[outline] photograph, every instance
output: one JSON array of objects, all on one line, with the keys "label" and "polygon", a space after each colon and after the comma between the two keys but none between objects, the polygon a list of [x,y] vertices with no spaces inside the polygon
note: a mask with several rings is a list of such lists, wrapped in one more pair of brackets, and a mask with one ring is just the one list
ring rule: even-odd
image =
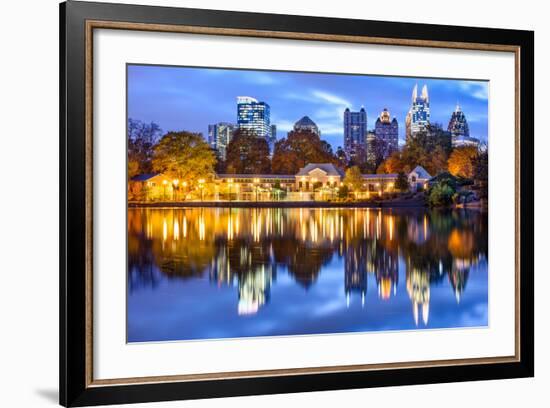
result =
[{"label": "photograph", "polygon": [[489,326],[488,233],[488,144],[490,81],[480,79],[390,76],[347,73],[256,70],[240,68],[182,66],[126,63],[126,119],[127,143],[127,258],[126,329],[127,343],[248,338],[252,337],[345,334],[389,331],[471,329]]}]

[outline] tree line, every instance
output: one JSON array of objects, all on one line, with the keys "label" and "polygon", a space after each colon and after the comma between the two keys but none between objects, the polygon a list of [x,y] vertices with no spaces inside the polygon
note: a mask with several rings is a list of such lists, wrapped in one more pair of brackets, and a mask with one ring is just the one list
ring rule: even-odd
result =
[{"label": "tree line", "polygon": [[128,178],[145,173],[162,173],[168,176],[193,183],[199,179],[213,177],[214,173],[247,174],[295,174],[308,163],[332,163],[342,168],[353,169],[348,178],[353,183],[358,182],[360,173],[395,173],[400,175],[399,183],[404,185],[403,174],[407,174],[418,165],[422,166],[432,175],[448,173],[454,177],[465,179],[473,179],[486,188],[488,172],[488,154],[480,152],[474,147],[453,148],[450,134],[444,131],[440,125],[432,124],[425,132],[421,132],[409,139],[401,149],[384,158],[385,146],[378,143],[369,154],[361,151],[349,162],[341,148],[334,152],[330,144],[319,137],[316,133],[305,131],[290,131],[286,137],[276,141],[271,158],[268,142],[251,132],[240,129],[235,131],[226,149],[226,160],[219,160],[201,134],[186,131],[168,132],[164,134],[156,123],[145,123],[129,118],[128,123]]}]

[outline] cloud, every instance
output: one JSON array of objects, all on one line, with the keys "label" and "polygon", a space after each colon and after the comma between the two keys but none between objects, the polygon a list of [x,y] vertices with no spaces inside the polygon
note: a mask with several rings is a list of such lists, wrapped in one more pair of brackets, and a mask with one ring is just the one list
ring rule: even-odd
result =
[{"label": "cloud", "polygon": [[281,82],[279,78],[275,78],[274,76],[267,73],[261,72],[245,72],[244,75],[247,82],[258,85],[275,85]]},{"label": "cloud", "polygon": [[489,93],[489,89],[488,82],[472,81],[460,81],[459,84],[461,91],[476,99],[483,100],[488,100]]},{"label": "cloud", "polygon": [[322,100],[319,102],[326,102],[346,107],[351,105],[352,104],[348,101],[338,96],[325,91],[317,90],[312,91],[313,96]]}]

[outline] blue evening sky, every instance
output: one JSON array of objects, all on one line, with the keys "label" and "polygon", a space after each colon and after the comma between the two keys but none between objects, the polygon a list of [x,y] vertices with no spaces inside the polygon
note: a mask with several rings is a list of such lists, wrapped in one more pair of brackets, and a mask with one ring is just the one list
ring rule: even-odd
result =
[{"label": "blue evening sky", "polygon": [[346,107],[358,111],[363,105],[367,112],[368,129],[372,129],[376,119],[384,107],[398,119],[400,142],[404,143],[405,127],[405,117],[410,107],[413,86],[417,83],[419,94],[423,85],[427,83],[430,100],[431,122],[439,122],[445,129],[458,101],[465,114],[470,127],[471,136],[487,141],[488,129],[488,103],[489,83],[484,81],[355,75],[198,68],[134,65],[128,65],[128,117],[146,122],[155,121],[165,132],[183,130],[202,133],[206,138],[208,125],[220,122],[237,122],[236,96],[250,96],[269,104],[271,108],[271,122],[277,125],[277,139],[283,138],[298,119],[307,114],[319,127],[323,138],[335,148],[343,145],[343,112]]}]

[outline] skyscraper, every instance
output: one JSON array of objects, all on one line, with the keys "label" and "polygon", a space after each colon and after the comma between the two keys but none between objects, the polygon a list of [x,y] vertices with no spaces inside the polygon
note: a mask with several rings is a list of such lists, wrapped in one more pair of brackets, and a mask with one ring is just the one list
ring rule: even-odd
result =
[{"label": "skyscraper", "polygon": [[398,123],[395,117],[391,119],[389,111],[385,108],[384,109],[375,123],[375,134],[378,140],[382,141],[385,146],[384,157],[385,158],[392,154],[393,152],[398,150]]},{"label": "skyscraper", "polygon": [[371,166],[375,168],[378,160],[379,150],[378,148],[377,137],[374,131],[368,131],[366,137],[366,157],[367,163]]},{"label": "skyscraper", "polygon": [[304,131],[313,133],[319,136],[320,136],[320,131],[318,127],[308,116],[304,116],[294,124],[293,130],[296,132]]},{"label": "skyscraper", "polygon": [[429,101],[428,90],[426,85],[423,86],[422,91],[420,96],[417,95],[417,85],[415,85],[412,95],[412,103],[410,112],[411,118],[410,132],[410,136],[413,137],[419,132],[426,131],[428,126],[430,122],[430,106]]},{"label": "skyscraper", "polygon": [[359,150],[364,150],[366,146],[367,118],[367,114],[364,108],[362,107],[359,112],[351,112],[348,107],[344,112],[344,149],[348,159],[352,159],[355,157]]},{"label": "skyscraper", "polygon": [[253,133],[258,137],[264,138],[269,142],[272,135],[272,130],[270,120],[270,108],[268,104],[264,102],[260,102],[254,98],[245,96],[239,96],[237,99],[237,125],[240,130],[249,131]]},{"label": "skyscraper", "polygon": [[454,112],[453,112],[448,125],[448,130],[453,138],[459,137],[460,136],[464,136],[469,137],[469,129],[467,121],[464,113],[461,109],[459,105],[457,104]]},{"label": "skyscraper", "polygon": [[227,147],[233,136],[234,128],[234,124],[223,122],[219,122],[221,123],[213,124],[208,126],[208,141],[211,148],[215,150],[218,158],[225,161],[226,155],[226,151]]},{"label": "skyscraper", "polygon": [[480,142],[477,138],[470,137],[469,127],[464,113],[461,109],[458,103],[457,104],[455,110],[452,114],[448,126],[448,132],[451,134],[453,147],[462,147],[466,146],[479,147]]},{"label": "skyscraper", "polygon": [[407,143],[411,137],[411,118],[412,114],[410,108],[405,119],[405,136]]}]

